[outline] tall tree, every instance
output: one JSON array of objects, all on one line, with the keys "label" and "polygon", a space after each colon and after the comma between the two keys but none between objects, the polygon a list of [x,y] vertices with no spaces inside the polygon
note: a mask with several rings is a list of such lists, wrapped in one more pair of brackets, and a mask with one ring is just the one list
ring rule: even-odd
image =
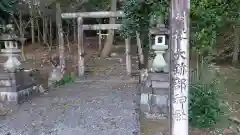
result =
[{"label": "tall tree", "polygon": [[[114,30],[108,30],[108,34],[107,39],[101,54],[102,57],[107,57],[109,54],[111,50],[113,44],[114,36]],[[111,0],[111,11],[113,11],[113,12],[117,10],[117,0]],[[115,24],[116,20],[116,18],[110,18],[110,19],[109,23],[111,24]]]},{"label": "tall tree", "polygon": [[239,40],[240,36],[239,38],[240,30],[239,26],[236,26],[235,24],[234,28],[233,32],[234,30],[234,36],[235,40],[233,49],[233,53],[232,62],[235,67],[236,65],[237,67],[238,63],[239,57],[238,59],[239,55],[239,50],[240,38]]},{"label": "tall tree", "polygon": [[61,72],[64,73],[65,67],[65,62],[64,49],[65,51],[64,45],[63,32],[62,25],[61,14],[61,10],[60,3],[57,2],[56,5],[56,22],[58,33],[59,52],[59,56],[60,62]]}]

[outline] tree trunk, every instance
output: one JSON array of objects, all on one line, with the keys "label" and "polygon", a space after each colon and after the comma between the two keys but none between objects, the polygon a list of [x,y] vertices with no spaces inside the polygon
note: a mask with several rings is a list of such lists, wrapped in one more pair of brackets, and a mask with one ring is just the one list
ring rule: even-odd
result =
[{"label": "tree trunk", "polygon": [[142,48],[141,41],[139,33],[136,32],[137,48],[138,46],[137,50],[138,48],[138,51],[139,63],[143,65],[144,63],[143,49]]},{"label": "tree trunk", "polygon": [[[102,57],[107,57],[109,54],[112,48],[114,36],[114,30],[109,30],[108,33],[107,39],[105,43],[104,47],[101,54]],[[111,11],[116,11],[117,9],[117,0],[111,0]],[[110,22],[108,23],[112,24],[115,24],[116,18],[110,18]]]},{"label": "tree trunk", "polygon": [[[149,57],[148,59],[149,55],[149,45],[147,44],[146,45],[144,44],[142,48],[143,48],[144,64],[142,66],[144,67],[142,68],[148,69],[148,63]],[[142,40],[147,40],[147,42],[148,44],[148,36],[143,38],[146,38]]]},{"label": "tree trunk", "polygon": [[77,20],[73,19],[73,34],[74,42],[78,41],[77,40],[77,36],[76,27],[76,21]]},{"label": "tree trunk", "polygon": [[132,70],[131,65],[131,42],[130,38],[126,38],[128,39],[125,39],[125,46],[126,60],[126,67],[127,75],[131,75],[132,71],[130,70]]},{"label": "tree trunk", "polygon": [[19,16],[19,30],[20,38],[21,48],[21,52],[22,60],[25,61],[26,61],[25,53],[24,48],[24,41],[25,43],[24,34],[24,28],[23,24],[22,20],[23,22],[22,18],[22,14],[20,11]]},{"label": "tree trunk", "polygon": [[39,45],[41,42],[41,35],[39,23],[39,20],[37,18],[36,23],[37,27],[38,41]]},{"label": "tree trunk", "polygon": [[45,44],[46,42],[46,37],[47,39],[46,33],[45,29],[46,31],[45,27],[45,23],[46,25],[45,20],[45,16],[43,14],[42,21],[42,32],[43,36],[42,34],[43,43]]},{"label": "tree trunk", "polygon": [[53,44],[53,40],[52,37],[53,39],[52,34],[52,17],[50,15],[49,22],[49,43],[51,48]]},{"label": "tree trunk", "polygon": [[[149,31],[143,31],[139,33],[139,37],[140,37],[137,42],[139,42],[138,45],[140,42],[141,48],[141,50],[139,44],[138,47],[139,45],[139,50],[137,50],[141,52],[138,52],[139,56],[139,69],[146,69],[148,68],[148,64],[149,48],[149,37],[148,35]],[[137,35],[138,37],[138,34]]]},{"label": "tree trunk", "polygon": [[50,46],[48,42],[48,18],[45,16],[43,16],[43,44],[46,45],[47,45],[48,49],[51,50]]},{"label": "tree trunk", "polygon": [[235,66],[239,65],[238,64],[238,60],[239,46],[239,30],[240,32],[239,26],[234,26],[234,30],[233,28],[234,32],[234,39],[235,39],[233,51],[232,64]]},{"label": "tree trunk", "polygon": [[69,40],[70,28],[70,24],[68,22],[67,26],[68,24],[66,35],[66,40],[69,53],[71,53],[70,41]]},{"label": "tree trunk", "polygon": [[58,35],[59,47],[59,55],[60,63],[61,71],[64,75],[65,69],[65,63],[64,48],[64,43],[63,34],[62,25],[61,14],[61,10],[60,3],[56,3],[56,23],[58,31]]},{"label": "tree trunk", "polygon": [[49,39],[49,28],[48,30],[49,26],[48,28],[49,21],[48,23],[48,17],[45,17],[45,22],[44,20],[45,24],[44,27],[45,25],[45,29],[46,35],[45,33],[46,37],[46,45],[47,43],[49,47],[48,41]]},{"label": "tree trunk", "polygon": [[43,37],[43,42],[45,45],[47,41],[46,30],[46,20],[44,15],[43,14],[42,21],[42,27],[43,25],[42,30],[42,37],[43,35],[42,39]]},{"label": "tree trunk", "polygon": [[30,21],[31,25],[31,32],[32,44],[35,44],[35,32],[34,19],[33,14],[33,10],[31,7],[30,12],[30,17],[31,21],[30,19],[31,23]]},{"label": "tree trunk", "polygon": [[45,24],[45,27],[46,37],[47,35],[46,39],[46,43],[50,50],[51,50],[51,48],[49,42],[50,38],[48,37],[50,36],[49,33],[49,25],[48,27],[49,23],[49,16],[47,16],[45,22],[46,26]]}]

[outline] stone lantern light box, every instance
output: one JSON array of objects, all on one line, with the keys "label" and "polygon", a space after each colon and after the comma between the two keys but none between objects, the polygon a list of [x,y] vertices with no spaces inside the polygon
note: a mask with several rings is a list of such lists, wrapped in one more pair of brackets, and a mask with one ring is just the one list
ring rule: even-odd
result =
[{"label": "stone lantern light box", "polygon": [[164,35],[156,35],[155,38],[155,43],[154,41],[155,44],[153,45],[165,45],[166,43],[166,36]]}]

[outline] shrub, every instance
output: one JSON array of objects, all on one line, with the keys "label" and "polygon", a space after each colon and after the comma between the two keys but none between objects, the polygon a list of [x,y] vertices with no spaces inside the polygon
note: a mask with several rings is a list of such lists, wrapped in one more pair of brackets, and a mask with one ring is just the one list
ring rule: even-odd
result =
[{"label": "shrub", "polygon": [[64,76],[63,78],[55,83],[55,86],[59,86],[64,85],[68,83],[73,83],[74,81],[73,77],[71,76]]},{"label": "shrub", "polygon": [[[214,79],[208,83],[201,81],[202,80],[196,82],[191,85],[190,84],[189,95],[189,121],[192,127],[202,128],[206,128],[213,127],[217,122],[221,120],[222,116],[226,111],[226,105],[222,99],[221,95],[220,86],[219,79],[218,81],[219,76],[217,74]],[[209,71],[212,72],[213,70]]]}]

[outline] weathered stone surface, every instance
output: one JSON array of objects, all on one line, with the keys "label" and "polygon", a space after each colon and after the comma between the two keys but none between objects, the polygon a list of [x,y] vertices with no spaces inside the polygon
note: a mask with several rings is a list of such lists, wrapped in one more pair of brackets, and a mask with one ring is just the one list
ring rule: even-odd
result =
[{"label": "weathered stone surface", "polygon": [[168,98],[168,96],[164,95],[152,95],[151,99],[152,103],[151,101],[152,105],[164,106],[167,106]]},{"label": "weathered stone surface", "polygon": [[168,95],[153,95],[151,101],[152,101],[151,104],[151,110],[155,110],[153,111],[150,112],[152,113],[157,113],[164,114],[168,114],[169,105],[168,104]]},{"label": "weathered stone surface", "polygon": [[[3,83],[0,84],[0,100],[6,102],[10,102],[14,104],[17,104],[22,101],[25,100],[31,95],[38,93],[38,87],[37,85],[35,73],[38,73],[38,71],[28,70],[20,70],[20,71],[13,73],[6,73],[8,72],[2,73],[1,80]],[[4,78],[3,76],[4,74]]]},{"label": "weathered stone surface", "polygon": [[153,80],[158,81],[168,82],[169,80],[169,74],[165,73],[149,73],[149,80]]},{"label": "weathered stone surface", "polygon": [[144,113],[146,119],[155,120],[162,120],[167,118],[166,114],[157,113],[153,113],[149,112],[151,113]]},{"label": "weathered stone surface", "polygon": [[[150,98],[148,98],[149,101],[145,101],[143,100],[147,100],[147,98],[141,98],[141,111],[146,113],[150,116],[147,117],[154,117],[163,114],[168,114],[169,104],[168,102],[169,98],[169,75],[165,73],[149,73],[148,80],[146,81],[146,85],[145,85],[141,87],[141,91],[142,95],[146,94],[151,95]],[[148,116],[146,115],[145,115],[146,117]]]},{"label": "weathered stone surface", "polygon": [[146,87],[142,86],[140,90],[141,93],[150,94],[152,94],[153,90],[151,87]]},{"label": "weathered stone surface", "polygon": [[168,95],[169,93],[169,89],[167,88],[168,89],[158,88],[152,88],[152,93],[155,95]]},{"label": "weathered stone surface", "polygon": [[65,65],[66,69],[65,70],[65,75],[69,75],[73,77],[77,77],[78,75],[78,69],[76,61],[75,64],[73,58],[69,58],[71,59],[67,59]]},{"label": "weathered stone surface", "polygon": [[150,112],[151,107],[150,104],[140,104],[140,108],[141,112]]},{"label": "weathered stone surface", "polygon": [[43,89],[47,90],[48,88],[48,82],[49,74],[47,70],[45,69],[40,69],[39,72],[35,72],[34,71],[33,76],[36,81],[36,85],[37,84],[43,88]]},{"label": "weathered stone surface", "polygon": [[152,81],[152,86],[150,87],[155,88],[168,89],[169,87],[169,82],[156,81]]},{"label": "weathered stone surface", "polygon": [[56,82],[62,79],[63,75],[62,76],[61,69],[59,68],[53,68],[52,71],[49,76],[48,81],[48,87],[50,87]]}]

